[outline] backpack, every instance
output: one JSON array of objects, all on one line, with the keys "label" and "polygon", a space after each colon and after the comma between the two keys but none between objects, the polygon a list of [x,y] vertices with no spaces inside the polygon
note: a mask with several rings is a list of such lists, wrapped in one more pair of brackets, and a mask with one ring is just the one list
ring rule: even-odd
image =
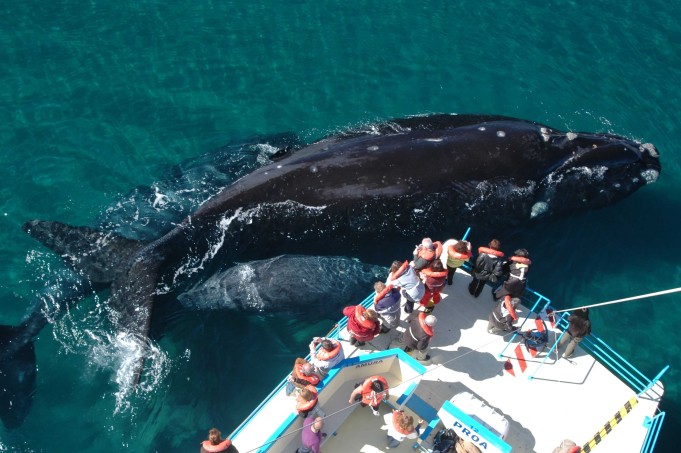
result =
[{"label": "backpack", "polygon": [[432,453],[447,453],[453,451],[458,437],[454,430],[450,429],[442,428],[435,435],[433,441],[433,449]]},{"label": "backpack", "polygon": [[541,351],[547,345],[549,338],[547,329],[546,324],[542,318],[543,332],[538,329],[534,329],[522,333],[523,341],[527,349],[533,349],[537,351]]}]

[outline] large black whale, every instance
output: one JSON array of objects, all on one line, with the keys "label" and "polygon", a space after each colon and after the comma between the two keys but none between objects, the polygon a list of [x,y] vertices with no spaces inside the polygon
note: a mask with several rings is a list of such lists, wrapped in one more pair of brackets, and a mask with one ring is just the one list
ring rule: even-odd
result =
[{"label": "large black whale", "polygon": [[284,253],[335,254],[354,256],[369,262],[388,262],[395,257],[385,255],[386,243],[409,246],[424,233],[443,238],[468,226],[497,231],[545,217],[568,214],[602,206],[619,200],[658,178],[660,167],[656,147],[610,134],[565,133],[534,122],[498,116],[470,115],[434,115],[394,120],[361,131],[330,136],[258,169],[224,188],[165,235],[151,242],[143,243],[87,227],[72,227],[59,222],[29,221],[24,227],[29,234],[62,256],[69,265],[96,284],[112,285],[108,304],[118,313],[118,327],[145,337],[148,333],[153,299],[157,293],[177,290],[190,275],[208,272],[216,263],[237,259],[257,259]]}]

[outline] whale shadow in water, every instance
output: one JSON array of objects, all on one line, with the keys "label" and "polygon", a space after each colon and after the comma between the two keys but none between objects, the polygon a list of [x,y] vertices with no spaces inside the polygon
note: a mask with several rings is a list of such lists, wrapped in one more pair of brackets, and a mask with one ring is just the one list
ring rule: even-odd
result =
[{"label": "whale shadow in water", "polygon": [[[108,304],[118,316],[118,327],[145,338],[148,334],[154,298],[158,293],[180,293],[196,276],[217,271],[222,265],[238,260],[264,258],[284,253],[333,254],[358,257],[367,262],[388,262],[395,257],[386,255],[386,244],[408,250],[417,236],[445,237],[470,225],[482,232],[497,232],[548,217],[570,214],[616,202],[641,187],[657,179],[660,169],[656,147],[610,134],[566,133],[529,121],[486,115],[434,115],[395,120],[359,131],[327,137],[275,162],[257,169],[217,193],[166,234],[150,242],[136,241],[92,228],[69,226],[58,222],[28,221],[25,231],[62,256],[68,264],[94,282],[112,287]],[[137,365],[135,381],[140,377],[142,361]]]}]

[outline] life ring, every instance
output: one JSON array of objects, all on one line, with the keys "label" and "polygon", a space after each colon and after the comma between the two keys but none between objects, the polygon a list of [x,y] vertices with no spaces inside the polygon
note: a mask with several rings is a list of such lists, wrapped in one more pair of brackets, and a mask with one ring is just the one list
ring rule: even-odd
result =
[{"label": "life ring", "polygon": [[425,323],[425,319],[428,315],[426,313],[422,312],[418,314],[418,320],[420,325],[423,330],[429,337],[433,337],[434,335],[434,331],[432,327],[433,326],[429,326]]},{"label": "life ring", "polygon": [[500,251],[492,249],[488,247],[482,247],[482,246],[478,248],[478,252],[480,253],[484,253],[496,256],[500,258],[504,257],[504,253]]},{"label": "life ring", "polygon": [[210,452],[221,452],[227,450],[232,444],[231,439],[226,439],[215,446],[208,440],[204,440],[202,443],[202,447],[205,451]]}]

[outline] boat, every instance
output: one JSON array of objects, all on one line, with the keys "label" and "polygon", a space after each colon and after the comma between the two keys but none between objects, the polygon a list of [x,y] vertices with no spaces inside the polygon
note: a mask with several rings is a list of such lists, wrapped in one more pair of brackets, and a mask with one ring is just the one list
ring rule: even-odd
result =
[{"label": "boat", "polygon": [[[402,311],[400,327],[360,346],[350,345],[346,318],[341,319],[325,336],[340,340],[346,357],[317,385],[318,403],[324,414],[322,452],[327,453],[354,452],[371,453],[387,450],[387,415],[398,409],[424,422],[417,439],[403,441],[393,450],[433,452],[435,441],[443,432],[450,432],[485,452],[551,452],[567,438],[577,445],[568,451],[650,452],[654,450],[665,415],[659,406],[664,390],[661,379],[668,366],[650,379],[594,333],[584,338],[570,359],[562,357],[556,345],[567,328],[569,312],[556,313],[549,298],[527,287],[518,310],[517,331],[504,335],[487,332],[488,317],[495,304],[489,285],[477,299],[469,294],[470,267],[467,263],[455,273],[453,285],[444,287],[441,301],[432,312],[438,319],[429,347],[430,360],[421,362],[404,351],[398,340],[404,330],[406,314]],[[281,382],[229,436],[240,452],[294,452],[300,445],[304,419],[294,411],[295,398],[285,393],[288,376],[284,376]],[[356,384],[373,375],[382,375],[389,385],[389,398],[379,405],[380,417],[375,417],[370,409],[347,401]],[[373,292],[360,304],[370,308],[374,299]]]}]

